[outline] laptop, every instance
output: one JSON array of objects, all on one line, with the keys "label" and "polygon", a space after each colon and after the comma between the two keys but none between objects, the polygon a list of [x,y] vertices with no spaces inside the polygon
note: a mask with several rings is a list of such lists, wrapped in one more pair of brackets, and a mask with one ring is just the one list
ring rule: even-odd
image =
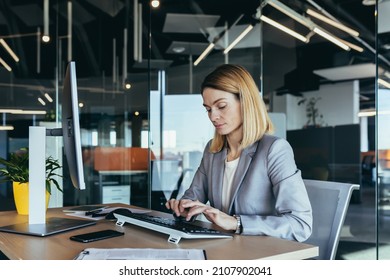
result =
[{"label": "laptop", "polygon": [[88,226],[95,225],[96,221],[83,220],[63,218],[51,217],[46,219],[46,224],[29,224],[28,222],[16,224],[0,227],[0,232],[4,232],[20,234],[43,237],[76,229]]}]

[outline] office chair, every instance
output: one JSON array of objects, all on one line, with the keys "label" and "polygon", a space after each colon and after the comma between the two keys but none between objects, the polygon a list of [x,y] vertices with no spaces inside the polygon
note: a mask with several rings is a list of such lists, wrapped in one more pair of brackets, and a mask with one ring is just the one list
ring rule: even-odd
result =
[{"label": "office chair", "polygon": [[336,255],[341,231],[345,218],[353,190],[358,190],[360,186],[355,184],[324,181],[312,180],[305,179],[304,181],[312,207],[313,217],[313,227],[312,234],[309,239],[304,242],[306,243],[319,246],[319,256],[313,259],[326,260],[334,260]]},{"label": "office chair", "polygon": [[183,185],[183,181],[189,171],[193,169],[187,169],[179,170],[179,160],[154,160],[151,165],[152,179],[152,186],[151,191],[152,195],[151,200],[151,208],[158,211],[171,213],[171,210],[168,210],[165,206],[166,201],[173,198],[178,198],[183,194],[185,190]]}]

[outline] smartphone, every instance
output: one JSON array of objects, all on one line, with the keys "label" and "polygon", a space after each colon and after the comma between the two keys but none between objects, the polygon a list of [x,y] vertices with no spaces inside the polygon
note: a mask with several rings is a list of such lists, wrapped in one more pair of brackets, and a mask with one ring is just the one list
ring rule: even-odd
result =
[{"label": "smartphone", "polygon": [[124,233],[122,232],[117,231],[113,230],[101,230],[103,231],[99,231],[82,234],[73,236],[70,237],[71,240],[84,243],[87,243],[100,240],[124,235]]}]

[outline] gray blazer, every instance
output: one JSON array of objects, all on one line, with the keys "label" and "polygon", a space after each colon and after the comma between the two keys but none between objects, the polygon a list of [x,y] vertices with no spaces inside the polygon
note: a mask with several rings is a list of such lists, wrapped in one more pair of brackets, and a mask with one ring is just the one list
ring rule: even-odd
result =
[{"label": "gray blazer", "polygon": [[[241,215],[243,230],[242,234],[249,235],[267,235],[291,240],[304,241],[311,235],[312,227],[312,210],[300,171],[296,166],[293,151],[289,143],[285,139],[265,134],[262,139],[242,151],[233,182],[233,196],[229,208],[229,215]],[[201,163],[188,190],[184,194],[182,198],[197,200],[203,203],[209,202],[212,207],[222,210],[222,188],[224,168],[224,164],[227,154],[226,147],[219,153],[209,153],[210,141],[205,149]]]}]

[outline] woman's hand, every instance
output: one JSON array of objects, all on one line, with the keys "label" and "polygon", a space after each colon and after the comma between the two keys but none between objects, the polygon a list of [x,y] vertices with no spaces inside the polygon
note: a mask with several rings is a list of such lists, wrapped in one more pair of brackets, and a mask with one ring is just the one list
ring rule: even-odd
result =
[{"label": "woman's hand", "polygon": [[186,199],[180,200],[171,199],[166,203],[166,207],[173,210],[176,214],[176,215],[181,214],[179,215],[186,217],[187,222],[193,217],[202,214],[211,222],[222,228],[226,230],[236,230],[237,226],[237,222],[236,218],[208,205],[202,203],[198,201],[194,201]]},{"label": "woman's hand", "polygon": [[187,203],[185,202],[190,201],[192,200],[185,199],[181,200],[171,199],[167,201],[165,205],[167,209],[170,209],[176,216],[181,217],[179,216],[187,217],[188,209],[187,210],[184,206],[183,208],[183,203]]}]

